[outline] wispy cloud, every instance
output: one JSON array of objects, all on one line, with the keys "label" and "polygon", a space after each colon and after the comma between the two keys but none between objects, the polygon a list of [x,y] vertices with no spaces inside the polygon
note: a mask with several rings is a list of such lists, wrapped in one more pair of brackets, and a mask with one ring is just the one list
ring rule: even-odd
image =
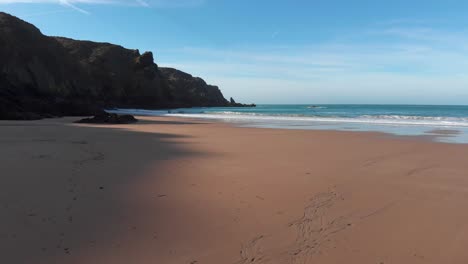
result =
[{"label": "wispy cloud", "polygon": [[411,25],[428,25],[436,23],[442,23],[446,22],[446,20],[436,19],[428,19],[408,18],[396,18],[398,19],[393,19],[384,21],[380,21],[376,23],[376,25],[385,26],[392,26]]},{"label": "wispy cloud", "polygon": [[150,6],[148,2],[144,0],[137,0],[136,2],[142,6],[147,7],[149,7]]},{"label": "wispy cloud", "polygon": [[[168,59],[159,64],[179,68],[206,78],[208,82],[219,84],[228,96],[239,94],[242,101],[258,101],[262,98],[260,103],[311,102],[369,102],[378,98],[384,103],[455,103],[465,103],[468,99],[468,46],[468,38],[463,30],[444,30],[426,26],[396,26],[392,24],[355,33],[353,39],[298,46],[279,46],[253,45],[227,48],[186,47],[167,52],[175,59]],[[303,97],[294,97],[298,93]]]},{"label": "wispy cloud", "polygon": [[71,10],[65,9],[60,9],[58,10],[54,10],[38,12],[35,12],[23,14],[20,16],[23,18],[35,17],[40,16],[46,16],[54,14],[69,12],[71,12]]},{"label": "wispy cloud", "polygon": [[148,7],[161,8],[170,8],[193,7],[198,6],[204,3],[205,0],[0,0],[0,4],[10,4],[23,3],[32,4],[57,4],[71,8],[77,11],[86,14],[90,13],[83,8],[79,5],[125,5],[132,6],[150,8]]},{"label": "wispy cloud", "polygon": [[59,0],[59,2],[61,5],[69,7],[75,10],[84,14],[88,15],[91,14],[87,11],[78,7],[72,3],[68,0]]},{"label": "wispy cloud", "polygon": [[276,38],[279,34],[281,32],[278,31],[276,31],[272,33],[271,37],[272,39]]}]

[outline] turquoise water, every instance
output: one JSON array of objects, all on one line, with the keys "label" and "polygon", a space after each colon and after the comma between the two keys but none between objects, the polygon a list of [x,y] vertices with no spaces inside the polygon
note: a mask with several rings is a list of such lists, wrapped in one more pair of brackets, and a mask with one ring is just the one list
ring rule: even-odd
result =
[{"label": "turquoise water", "polygon": [[159,115],[211,119],[234,123],[241,126],[295,129],[320,129],[366,131],[374,131],[409,136],[428,136],[437,141],[459,143],[468,143],[468,106],[414,105],[260,105],[255,108],[199,108],[177,109],[166,111],[158,111],[131,109],[124,109],[114,110],[114,112],[129,113],[140,115]]}]

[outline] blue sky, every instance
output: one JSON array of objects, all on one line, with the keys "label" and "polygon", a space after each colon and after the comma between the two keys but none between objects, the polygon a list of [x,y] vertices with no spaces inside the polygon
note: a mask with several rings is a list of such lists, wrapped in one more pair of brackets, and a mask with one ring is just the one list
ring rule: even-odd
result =
[{"label": "blue sky", "polygon": [[234,96],[238,101],[262,103],[406,103],[429,104],[468,104],[468,1],[414,0],[410,1],[348,0],[271,1],[172,0],[0,0],[0,10],[10,13],[36,25],[44,34],[115,43],[129,48],[154,51],[156,62],[161,66],[175,67],[205,79],[209,83],[219,85],[226,97]]}]

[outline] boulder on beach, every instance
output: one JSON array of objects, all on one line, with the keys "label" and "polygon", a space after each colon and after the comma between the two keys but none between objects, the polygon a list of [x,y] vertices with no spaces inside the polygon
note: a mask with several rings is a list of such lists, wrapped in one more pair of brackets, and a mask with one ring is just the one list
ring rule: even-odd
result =
[{"label": "boulder on beach", "polygon": [[134,123],[138,121],[134,116],[126,114],[124,115],[120,115],[112,113],[102,112],[95,114],[93,118],[86,118],[76,121],[76,123],[81,123],[102,124],[127,124]]}]

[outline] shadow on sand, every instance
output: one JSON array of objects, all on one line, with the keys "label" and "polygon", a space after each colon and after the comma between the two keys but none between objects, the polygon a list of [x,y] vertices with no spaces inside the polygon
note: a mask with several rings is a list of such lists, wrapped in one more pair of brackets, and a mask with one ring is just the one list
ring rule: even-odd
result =
[{"label": "shadow on sand", "polygon": [[[134,132],[115,128],[105,128],[78,126],[71,126],[61,121],[52,125],[47,122],[41,126],[41,121],[32,123],[23,122],[3,123],[0,132],[2,139],[0,143],[0,258],[2,263],[16,264],[33,263],[83,263],[75,257],[82,252],[90,252],[104,248],[118,250],[119,245],[118,238],[122,233],[129,232],[139,227],[128,214],[145,214],[128,204],[129,187],[149,176],[144,171],[151,167],[153,180],[166,175],[158,175],[157,168],[170,161],[207,154],[194,152],[172,140],[181,136],[167,134]],[[142,121],[141,124],[169,124],[186,125],[199,123],[168,121]],[[141,210],[148,209],[144,205]]]}]

